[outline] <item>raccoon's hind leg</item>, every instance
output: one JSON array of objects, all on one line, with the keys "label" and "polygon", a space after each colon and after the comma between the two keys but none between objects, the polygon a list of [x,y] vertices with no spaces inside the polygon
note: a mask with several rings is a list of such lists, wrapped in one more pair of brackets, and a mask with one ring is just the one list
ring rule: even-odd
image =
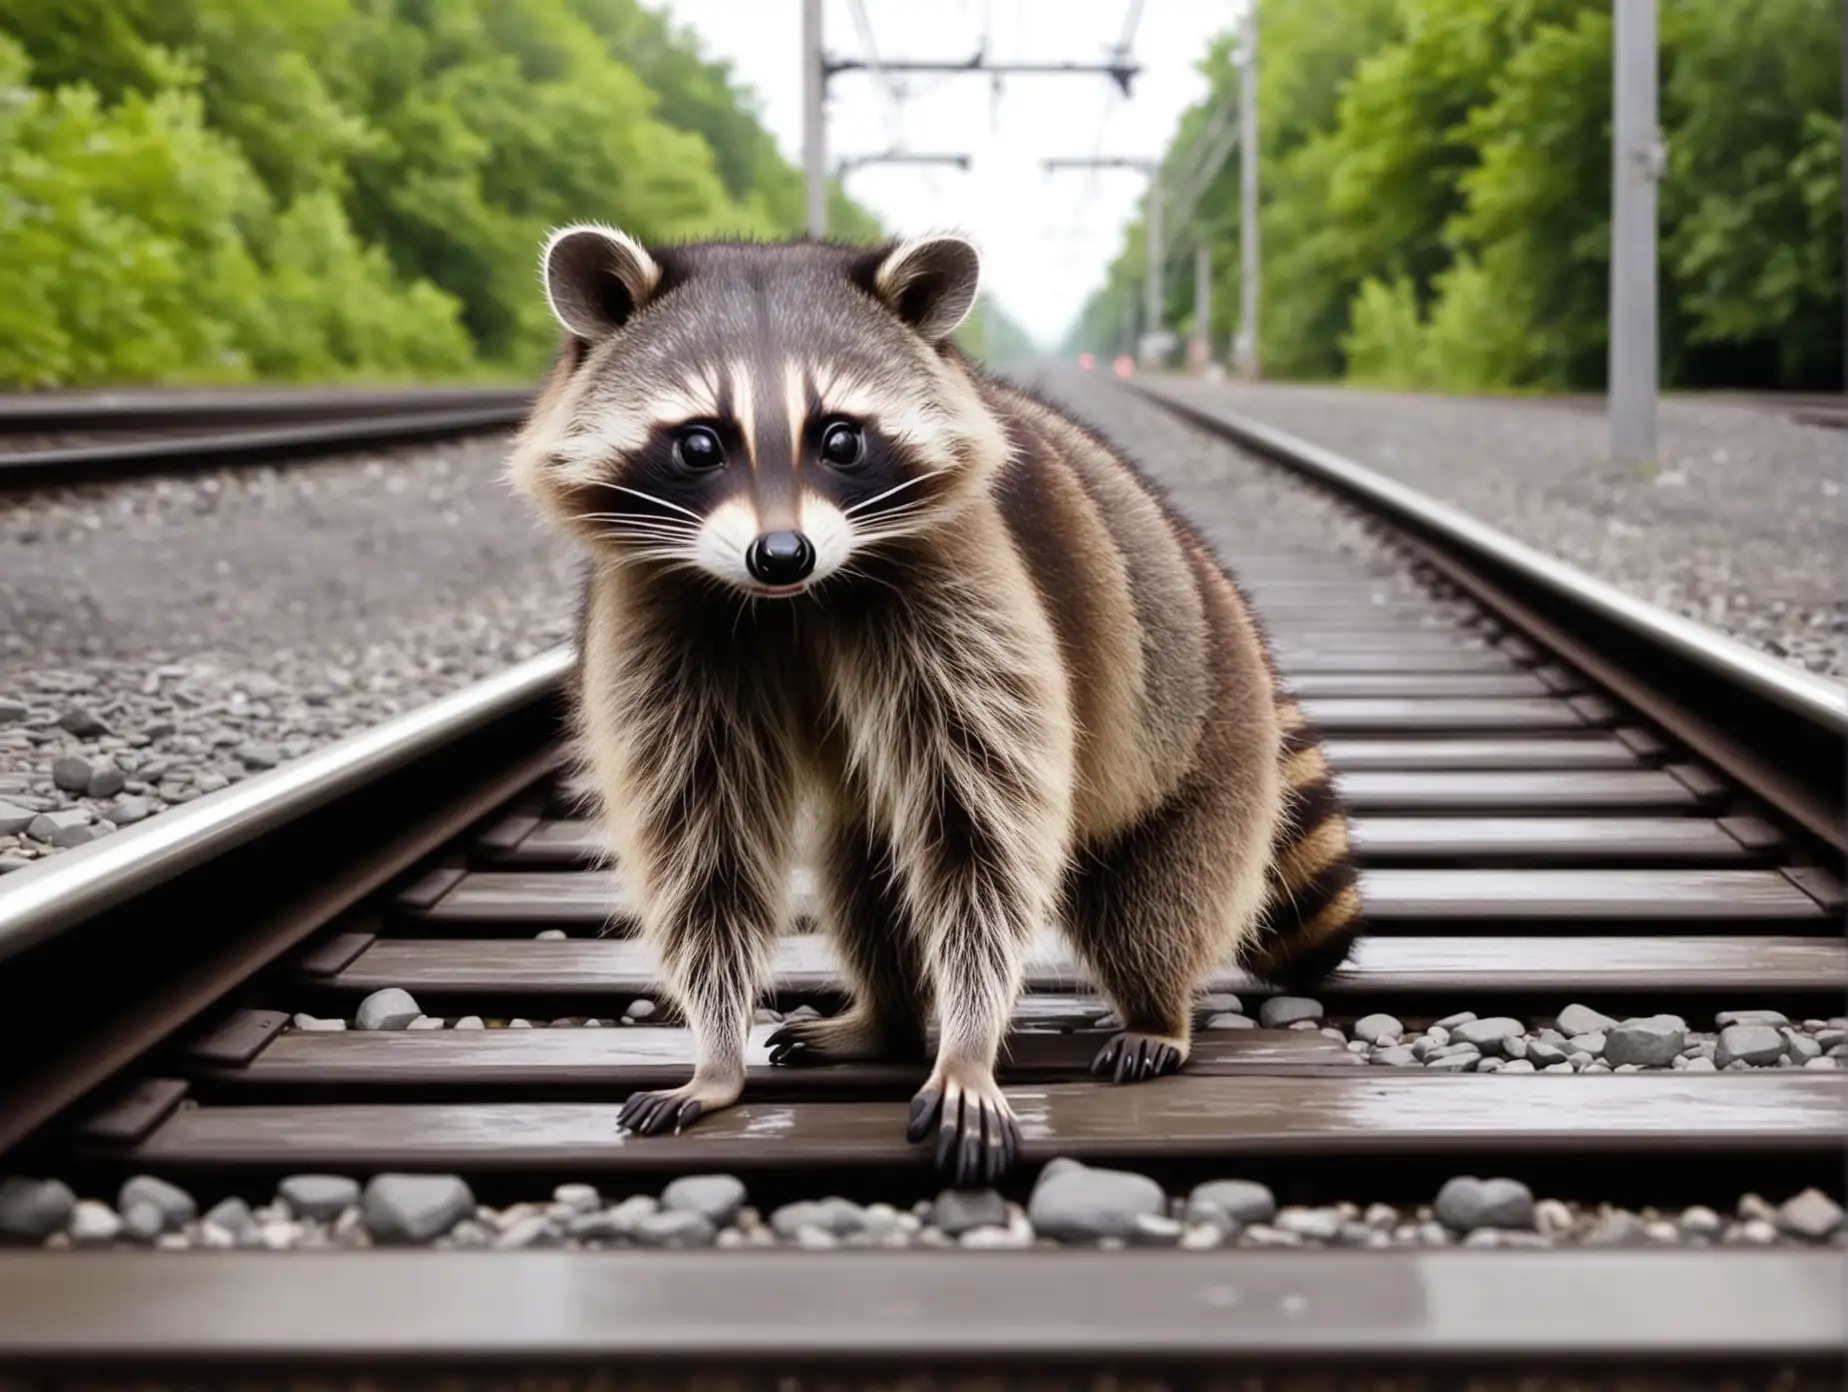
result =
[{"label": "raccoon's hind leg", "polygon": [[1075,947],[1116,1009],[1124,1025],[1095,1055],[1091,1071],[1121,1083],[1177,1071],[1190,1053],[1194,994],[1202,978],[1225,957],[1256,917],[1265,891],[1263,842],[1230,789],[1204,785],[1197,779],[1129,828],[1075,856],[1065,884],[1064,926]]},{"label": "raccoon's hind leg", "polygon": [[870,830],[855,808],[843,807],[827,811],[815,869],[822,902],[823,926],[834,943],[852,991],[853,1005],[834,1018],[787,1023],[769,1037],[771,1063],[794,1064],[880,1059],[919,1061],[925,1059],[926,978],[913,921],[899,888],[890,843]]}]

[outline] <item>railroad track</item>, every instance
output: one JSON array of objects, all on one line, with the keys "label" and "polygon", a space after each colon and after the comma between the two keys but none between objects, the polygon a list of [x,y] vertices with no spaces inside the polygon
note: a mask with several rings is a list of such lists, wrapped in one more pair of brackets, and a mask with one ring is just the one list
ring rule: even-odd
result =
[{"label": "railroad track", "polygon": [[0,491],[71,485],[109,478],[314,456],[338,451],[451,437],[507,428],[517,423],[531,399],[527,388],[456,388],[379,390],[329,388],[214,390],[132,389],[0,396]]},{"label": "railroad track", "polygon": [[[0,1169],[114,1200],[124,1179],[147,1174],[183,1185],[59,1222],[54,1247],[86,1231],[105,1251],[0,1251],[0,1363],[73,1370],[124,1364],[211,1382],[258,1369],[551,1371],[633,1364],[660,1378],[1022,1373],[1050,1380],[1314,1371],[1333,1385],[1463,1367],[1659,1385],[1838,1386],[1845,1331],[1839,1226],[1843,1145],[1842,752],[1842,692],[1614,593],[1362,469],[1222,412],[1197,386],[1150,381],[1143,392],[1348,495],[1389,537],[1375,561],[1292,547],[1254,527],[1238,566],[1354,806],[1372,936],[1313,1003],[1273,996],[1229,967],[1213,984],[1195,1055],[1181,1076],[1120,1090],[1087,1077],[1105,1011],[1050,938],[1034,956],[1003,1079],[1022,1114],[1025,1164],[999,1197],[939,1199],[926,1148],[901,1139],[916,1069],[879,1065],[773,1069],[757,1028],[745,1103],[671,1138],[625,1139],[613,1121],[627,1092],[685,1076],[691,1040],[665,1016],[618,871],[601,869],[558,743],[561,651],[338,745],[12,876],[0,888],[0,1046],[14,1066],[0,1094]],[[768,1011],[834,1010],[841,985],[820,939],[799,934],[780,945]],[[1434,1198],[1457,1175],[1493,1176],[1509,1229],[1480,1225]],[[865,1245],[1008,1246],[1029,1238],[1036,1229],[1130,1250],[870,1251]],[[278,1182],[308,1172],[366,1182],[366,1198],[293,1180],[294,1208],[275,1203]],[[1715,1037],[1717,1011],[1776,1011],[1788,1025]],[[664,1183],[708,1172],[737,1176],[749,1197],[683,1185],[659,1208]],[[318,1246],[306,1252],[134,1250],[115,1220],[150,1246]],[[1230,1177],[1268,1185],[1282,1212],[1243,1192],[1192,1188]],[[1788,1066],[1720,1067],[1742,1049],[1764,1059],[1766,1031]],[[434,1234],[443,1251],[349,1250]],[[1440,1037],[1428,1027],[1465,1009],[1483,1017]],[[715,1241],[764,1251],[635,1250]]]}]

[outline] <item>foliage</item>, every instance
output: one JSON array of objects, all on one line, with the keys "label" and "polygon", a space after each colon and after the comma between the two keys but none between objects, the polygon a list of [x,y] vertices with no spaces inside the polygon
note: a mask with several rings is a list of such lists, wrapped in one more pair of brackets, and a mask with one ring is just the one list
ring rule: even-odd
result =
[{"label": "foliage", "polygon": [[971,357],[990,367],[1002,367],[1032,356],[1037,351],[1030,337],[1023,328],[1006,313],[990,294],[983,291],[955,335],[958,346]]},{"label": "foliage", "polygon": [[[1456,390],[1596,388],[1604,382],[1608,285],[1612,31],[1609,0],[1276,0],[1261,7],[1262,358],[1268,376],[1331,377]],[[1842,378],[1841,7],[1832,0],[1661,0],[1661,121],[1671,162],[1660,196],[1663,372],[1670,385],[1839,386]],[[1169,324],[1190,323],[1189,231],[1215,249],[1214,338],[1224,344],[1239,316],[1237,153],[1218,172],[1176,240],[1163,299]],[[1127,340],[1144,251],[1139,220],[1067,343],[1111,352]],[[1183,119],[1163,164],[1170,194],[1217,107],[1237,101],[1236,44],[1219,41],[1202,64],[1210,95]]]},{"label": "foliage", "polygon": [[[796,234],[803,223],[803,179],[781,156],[728,69],[635,0],[0,0],[0,383],[42,386],[135,379],[448,375],[529,370],[545,360],[555,334],[534,287],[535,254],[547,229],[567,221],[606,220],[648,240]],[[869,240],[879,228],[834,186],[830,207],[836,235]]]}]

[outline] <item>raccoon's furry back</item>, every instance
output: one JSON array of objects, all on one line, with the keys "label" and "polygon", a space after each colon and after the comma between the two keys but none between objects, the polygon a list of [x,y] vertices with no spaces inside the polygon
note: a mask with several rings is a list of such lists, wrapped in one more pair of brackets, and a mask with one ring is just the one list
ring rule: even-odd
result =
[{"label": "raccoon's furry back", "polygon": [[1004,411],[1012,397],[1058,418],[1124,472],[1159,511],[1164,524],[1223,579],[1232,598],[1248,618],[1272,696],[1282,736],[1279,752],[1283,804],[1272,842],[1263,911],[1256,926],[1242,944],[1241,965],[1263,979],[1295,990],[1311,986],[1342,965],[1362,931],[1362,906],[1351,842],[1348,810],[1334,782],[1321,739],[1276,670],[1262,622],[1229,566],[1202,534],[1175,506],[1163,488],[1104,432],[1075,418],[1066,406],[1015,380],[983,379],[997,389]]}]

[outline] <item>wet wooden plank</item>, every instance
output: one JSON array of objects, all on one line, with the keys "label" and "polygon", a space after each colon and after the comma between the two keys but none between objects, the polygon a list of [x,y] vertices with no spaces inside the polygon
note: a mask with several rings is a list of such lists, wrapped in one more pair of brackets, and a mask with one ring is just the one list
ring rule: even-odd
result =
[{"label": "wet wooden plank", "polygon": [[[1781,843],[1770,827],[1771,839],[1750,849],[1715,821],[1696,817],[1403,817],[1357,816],[1351,823],[1352,842],[1361,861],[1368,866],[1443,859],[1457,863],[1538,864],[1572,862],[1759,864]],[[492,857],[495,865],[528,869],[567,868],[594,863],[604,854],[602,836],[596,823],[579,819],[535,820],[523,837]]]},{"label": "wet wooden plank", "polygon": [[1292,647],[1275,649],[1273,656],[1286,680],[1313,673],[1391,673],[1412,676],[1434,673],[1506,673],[1524,670],[1507,654],[1496,648],[1445,647],[1432,651],[1409,653],[1390,647],[1344,651]]},{"label": "wet wooden plank", "polygon": [[[1368,868],[1360,874],[1366,918],[1374,928],[1445,921],[1517,923],[1554,920],[1705,921],[1820,920],[1824,910],[1788,880],[1772,870],[1454,869]],[[438,903],[415,912],[425,921],[437,924],[520,924],[594,929],[613,920],[633,920],[637,904],[621,872],[612,870],[487,871],[467,873]],[[798,882],[792,897],[798,916],[808,917],[808,898]]]},{"label": "wet wooden plank", "polygon": [[1438,671],[1370,673],[1366,672],[1285,672],[1285,684],[1301,699],[1342,698],[1388,698],[1445,699],[1521,697],[1541,697],[1557,693],[1533,670],[1515,669],[1502,672]]},{"label": "wet wooden plank", "polygon": [[1619,769],[1641,767],[1640,755],[1613,734],[1586,731],[1578,734],[1520,737],[1448,738],[1330,738],[1323,745],[1333,768],[1340,772],[1381,771],[1485,771]]},{"label": "wet wooden plank", "polygon": [[1592,719],[1568,700],[1535,697],[1467,698],[1368,698],[1330,697],[1304,699],[1301,704],[1306,715],[1324,734],[1428,734],[1447,737],[1462,734],[1553,732],[1591,728],[1614,721],[1615,711],[1603,722]]},{"label": "wet wooden plank", "polygon": [[1640,815],[1695,811],[1703,799],[1666,769],[1632,768],[1626,769],[1512,770],[1337,770],[1337,782],[1352,811],[1359,813],[1416,813],[1465,812],[1518,814],[1621,813]]},{"label": "wet wooden plank", "polygon": [[[1346,995],[1442,992],[1521,995],[1560,992],[1611,995],[1735,992],[1743,997],[1788,992],[1848,992],[1848,943],[1824,923],[1816,936],[1632,935],[1509,938],[1492,936],[1372,937],[1360,941],[1348,966],[1316,989],[1330,1001]],[[476,998],[632,995],[658,989],[659,977],[652,952],[641,941],[616,938],[558,939],[381,939],[327,984],[353,996],[394,985],[420,996]],[[821,934],[786,936],[776,944],[771,973],[773,988],[782,994],[840,989],[835,953]],[[1027,987],[1041,993],[1077,989],[1086,983],[1070,954],[1052,934],[1042,934],[1026,965]],[[1214,974],[1207,989],[1245,992],[1260,987],[1250,976],[1229,966]]]},{"label": "wet wooden plank", "polygon": [[[1344,1073],[1296,1076],[1170,1077],[1127,1087],[1091,1082],[1013,1088],[1026,1163],[1067,1155],[1078,1159],[1495,1153],[1541,1154],[1746,1152],[1826,1154],[1839,1150],[1848,1076],[1794,1071],[1688,1077],[1673,1073],[1586,1076],[1402,1075],[1383,1069],[1351,1069]],[[177,1111],[140,1142],[108,1150],[115,1162],[172,1169],[257,1166],[350,1173],[386,1169],[611,1173],[723,1167],[740,1171],[827,1164],[861,1167],[923,1166],[931,1161],[930,1143],[906,1143],[904,1101],[746,1103],[706,1117],[679,1135],[635,1138],[616,1129],[617,1102],[197,1106]]]},{"label": "wet wooden plank", "polygon": [[[196,1076],[245,1086],[473,1088],[490,1087],[544,1090],[631,1089],[684,1083],[695,1060],[691,1031],[678,1028],[626,1027],[595,1029],[561,1027],[508,1030],[365,1032],[292,1032],[277,1039],[247,1066],[209,1068]],[[1316,1032],[1277,1030],[1200,1031],[1187,1070],[1202,1075],[1321,1071],[1366,1065],[1340,1043]],[[772,1066],[764,1042],[775,1026],[754,1027],[747,1050],[748,1086],[788,1096],[825,1096],[855,1089],[910,1096],[928,1074],[928,1064],[860,1063],[802,1067]],[[1082,1079],[1110,1031],[1090,1029],[1079,1032],[1014,1031],[1006,1041],[1001,1077],[1023,1083]]]},{"label": "wet wooden plank", "polygon": [[[870,1387],[844,1368],[874,1365],[911,1370],[908,1386],[967,1386],[969,1363],[1029,1368],[1040,1392],[1117,1386],[1388,1387],[1399,1381],[1381,1370],[1472,1363],[1520,1367],[1523,1380],[1483,1378],[1476,1386],[1784,1389],[1799,1392],[1837,1386],[1848,1320],[1841,1252],[1815,1249],[1591,1250],[1548,1251],[1206,1252],[1029,1250],[982,1258],[966,1252],[761,1251],[605,1252],[180,1252],[0,1252],[0,1359],[40,1370],[45,1385],[97,1384],[96,1365],[137,1368],[141,1386],[237,1387],[285,1380],[254,1369],[326,1369],[325,1385],[360,1383],[347,1369],[488,1366],[482,1377],[450,1376],[442,1385],[466,1392],[517,1366],[522,1386],[564,1387],[588,1364],[687,1370],[658,1385],[758,1386],[771,1366],[788,1373],[784,1386]],[[200,1372],[201,1352],[238,1371],[221,1378]],[[1466,1385],[1414,1374],[1404,1386]],[[365,1386],[398,1385],[373,1373]]]}]

